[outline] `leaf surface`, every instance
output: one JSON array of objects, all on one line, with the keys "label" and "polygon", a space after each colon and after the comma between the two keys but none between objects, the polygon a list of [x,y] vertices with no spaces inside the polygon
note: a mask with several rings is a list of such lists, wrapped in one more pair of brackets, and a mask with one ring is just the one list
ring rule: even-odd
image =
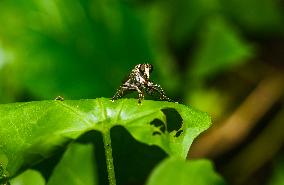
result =
[{"label": "leaf surface", "polygon": [[77,185],[96,185],[98,184],[97,179],[97,174],[94,167],[94,159],[93,148],[91,144],[85,145],[75,143],[68,147],[68,148],[63,157],[54,170],[52,175],[47,185],[56,185],[60,184]]},{"label": "leaf surface", "polygon": [[191,184],[198,185],[225,185],[225,183],[221,176],[220,176],[214,171],[213,166],[211,162],[207,160],[193,160],[187,161],[180,159],[172,158],[168,158],[159,165],[154,170],[148,181],[147,185],[161,185],[159,184],[168,185],[173,185],[171,184],[180,185],[187,185]]},{"label": "leaf surface", "polygon": [[45,185],[45,181],[41,174],[38,171],[34,170],[29,170],[31,169],[27,170],[18,176],[12,179],[10,183],[12,184],[10,185]]},{"label": "leaf surface", "polygon": [[[167,102],[146,100],[139,106],[136,99],[123,99],[112,102],[106,98],[100,98],[92,100],[44,101],[21,103],[6,104],[0,105],[0,154],[8,159],[7,169],[10,175],[15,175],[21,168],[39,161],[50,156],[53,152],[62,147],[72,140],[77,138],[84,133],[91,130],[96,130],[105,133],[113,126],[118,125],[125,127],[134,138],[139,141],[146,144],[159,146],[169,155],[185,159],[190,146],[194,138],[210,126],[210,118],[207,114],[181,104]],[[156,126],[150,123],[154,120],[161,120],[166,127],[173,123],[166,123],[166,115],[161,111],[168,108],[173,108],[179,113],[182,119],[182,123],[180,129],[168,131],[161,129],[161,126]]]}]

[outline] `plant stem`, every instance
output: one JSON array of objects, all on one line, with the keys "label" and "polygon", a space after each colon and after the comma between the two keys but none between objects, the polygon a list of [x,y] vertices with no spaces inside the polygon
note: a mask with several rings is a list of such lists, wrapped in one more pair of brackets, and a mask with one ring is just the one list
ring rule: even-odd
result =
[{"label": "plant stem", "polygon": [[112,153],[111,139],[110,134],[110,130],[108,127],[103,134],[103,139],[105,152],[107,168],[108,175],[109,185],[116,185],[116,181],[114,167]]}]

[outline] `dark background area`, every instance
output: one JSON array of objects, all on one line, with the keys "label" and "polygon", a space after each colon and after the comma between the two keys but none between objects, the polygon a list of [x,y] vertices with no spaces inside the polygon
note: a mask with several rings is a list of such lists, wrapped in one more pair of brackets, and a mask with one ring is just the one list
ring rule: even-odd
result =
[{"label": "dark background area", "polygon": [[76,99],[104,97],[111,97],[123,79],[137,63],[150,63],[154,65],[154,71],[151,78],[162,86],[169,97],[184,104],[192,106],[207,112],[212,116],[213,126],[196,140],[189,153],[188,158],[209,158],[214,161],[217,169],[230,184],[271,185],[281,185],[284,181],[284,165],[283,161],[284,127],[283,92],[284,80],[284,2],[280,0],[175,0],[122,0],[118,1],[82,0],[53,0],[49,1],[27,0],[1,0],[0,8],[0,103],[7,103],[23,101],[53,99],[59,95],[67,99]]}]

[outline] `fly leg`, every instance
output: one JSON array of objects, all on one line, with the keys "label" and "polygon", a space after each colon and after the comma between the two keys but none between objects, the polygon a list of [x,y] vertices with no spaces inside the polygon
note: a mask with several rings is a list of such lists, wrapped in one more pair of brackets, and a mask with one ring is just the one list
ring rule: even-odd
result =
[{"label": "fly leg", "polygon": [[116,92],[114,96],[113,96],[111,100],[113,101],[123,97],[128,91],[132,91],[135,89],[132,89],[128,86],[125,84],[123,84],[123,85],[119,87],[119,88]]},{"label": "fly leg", "polygon": [[171,102],[175,102],[169,98],[165,95],[164,91],[159,84],[154,84],[150,82],[148,85],[149,88],[148,91],[149,94],[152,95],[156,92],[160,95],[160,99],[163,100],[165,100]]},{"label": "fly leg", "polygon": [[144,94],[143,91],[141,91],[137,86],[137,89],[136,89],[138,92],[138,104],[141,104],[141,102],[144,98]]},{"label": "fly leg", "polygon": [[144,94],[142,90],[140,90],[138,86],[132,84],[126,83],[119,87],[119,88],[115,94],[112,98],[111,100],[113,101],[122,97],[128,92],[133,91],[137,91],[138,93],[138,103],[140,104],[141,102],[144,98]]},{"label": "fly leg", "polygon": [[141,104],[141,102],[144,98],[144,94],[143,90],[140,89],[139,86],[132,84],[131,83],[130,88],[136,90],[138,93],[138,104]]}]

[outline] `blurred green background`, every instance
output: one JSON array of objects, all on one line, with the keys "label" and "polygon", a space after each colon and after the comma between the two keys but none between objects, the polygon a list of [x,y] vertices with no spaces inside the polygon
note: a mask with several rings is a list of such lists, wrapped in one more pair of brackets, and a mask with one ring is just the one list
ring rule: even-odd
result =
[{"label": "blurred green background", "polygon": [[195,142],[189,154],[189,158],[211,158],[215,162],[217,169],[230,184],[260,184],[279,185],[284,183],[283,165],[284,135],[283,91],[284,81],[284,2],[280,0],[164,0],[108,0],[104,1],[96,0],[0,0],[0,103],[49,99],[53,99],[59,95],[67,99],[111,97],[124,78],[135,65],[141,63],[151,63],[155,66],[152,78],[164,88],[169,97],[184,104],[190,105],[207,112],[212,116],[214,126]]}]

